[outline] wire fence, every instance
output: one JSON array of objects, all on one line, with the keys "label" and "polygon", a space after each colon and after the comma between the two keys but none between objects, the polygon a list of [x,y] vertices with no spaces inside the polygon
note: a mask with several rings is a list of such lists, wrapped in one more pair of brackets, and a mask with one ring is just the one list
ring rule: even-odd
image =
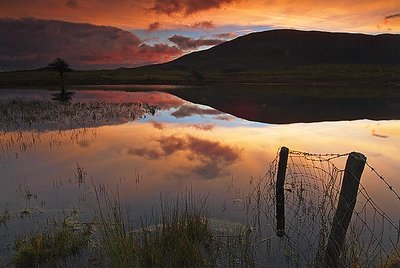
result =
[{"label": "wire fence", "polygon": [[[343,177],[345,172],[345,161],[349,154],[314,154],[297,151],[289,151],[284,187],[285,197],[285,231],[282,237],[277,237],[276,193],[276,181],[279,157],[279,151],[263,179],[253,185],[247,203],[249,215],[253,215],[253,227],[257,231],[255,246],[258,252],[256,263],[263,267],[326,267],[327,261],[326,249],[339,199]],[[369,193],[364,186],[362,178],[358,191],[356,203],[346,235],[345,242],[338,262],[341,267],[400,267],[400,211],[382,209],[375,197]],[[399,204],[400,200],[398,192],[376,169],[367,162],[364,174],[368,172],[368,179],[375,179],[382,182],[380,191],[383,195],[387,204]]]}]

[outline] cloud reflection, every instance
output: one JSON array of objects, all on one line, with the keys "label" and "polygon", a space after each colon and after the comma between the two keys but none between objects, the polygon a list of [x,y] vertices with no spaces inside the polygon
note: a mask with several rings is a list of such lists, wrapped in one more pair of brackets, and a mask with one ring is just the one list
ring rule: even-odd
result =
[{"label": "cloud reflection", "polygon": [[223,113],[219,111],[214,109],[208,108],[202,108],[198,106],[194,105],[181,105],[176,111],[170,114],[176,118],[180,118],[189,117],[195,115],[219,115]]},{"label": "cloud reflection", "polygon": [[157,160],[161,158],[165,158],[174,156],[179,158],[178,152],[184,152],[187,160],[194,163],[194,165],[185,167],[175,172],[174,176],[182,177],[195,175],[199,178],[209,180],[214,179],[221,176],[225,176],[229,174],[228,167],[240,159],[242,149],[241,149],[224,144],[218,141],[212,141],[188,135],[185,137],[180,137],[171,135],[173,136],[164,136],[154,140],[156,142],[156,146],[143,148],[128,148],[127,154],[142,157],[151,160]]}]

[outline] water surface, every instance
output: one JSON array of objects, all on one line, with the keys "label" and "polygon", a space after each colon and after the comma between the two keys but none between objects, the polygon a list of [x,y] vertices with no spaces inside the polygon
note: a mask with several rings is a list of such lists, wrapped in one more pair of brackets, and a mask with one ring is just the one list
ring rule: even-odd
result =
[{"label": "water surface", "polygon": [[[0,211],[9,210],[13,216],[6,229],[1,230],[3,249],[11,249],[12,236],[27,233],[44,225],[44,219],[49,216],[61,219],[70,215],[71,211],[79,211],[80,220],[89,221],[91,212],[86,203],[95,197],[89,185],[103,185],[114,192],[119,191],[121,202],[132,210],[138,218],[149,216],[160,199],[160,195],[173,197],[188,190],[207,198],[207,207],[210,218],[223,219],[238,223],[244,220],[243,203],[251,187],[251,182],[263,177],[281,145],[294,150],[318,153],[347,153],[353,151],[361,152],[367,156],[369,164],[377,169],[394,189],[400,191],[400,120],[375,121],[371,120],[284,124],[278,125],[247,121],[204,105],[194,104],[164,92],[134,92],[89,90],[76,92],[70,103],[59,103],[51,101],[53,92],[38,90],[1,90],[0,97],[2,112],[0,146]],[[400,219],[400,203],[389,190],[387,185],[367,168],[362,178],[362,183],[379,206],[395,221]],[[21,107],[18,117],[15,112],[17,106],[34,107],[27,115]],[[42,115],[45,109],[53,109],[53,115],[59,112],[62,116]],[[345,158],[336,163],[343,169]]]}]

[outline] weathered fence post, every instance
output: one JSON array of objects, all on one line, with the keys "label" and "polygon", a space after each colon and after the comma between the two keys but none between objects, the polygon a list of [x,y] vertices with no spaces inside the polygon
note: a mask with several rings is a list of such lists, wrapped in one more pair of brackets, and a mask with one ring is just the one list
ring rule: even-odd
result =
[{"label": "weathered fence post", "polygon": [[277,230],[277,236],[282,237],[285,233],[285,208],[284,187],[286,171],[289,151],[289,149],[285,147],[281,147],[278,165],[277,179],[276,184],[276,208]]},{"label": "weathered fence post", "polygon": [[353,152],[348,155],[343,179],[339,199],[337,208],[333,220],[332,226],[327,245],[325,253],[325,266],[331,268],[342,267],[342,260],[341,256],[348,226],[350,222],[356,202],[357,194],[362,173],[366,162],[366,158],[362,153]]}]

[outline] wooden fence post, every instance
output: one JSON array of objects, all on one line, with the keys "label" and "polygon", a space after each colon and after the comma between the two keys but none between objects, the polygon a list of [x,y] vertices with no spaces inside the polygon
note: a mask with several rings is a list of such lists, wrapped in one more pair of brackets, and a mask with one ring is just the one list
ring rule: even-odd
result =
[{"label": "wooden fence post", "polygon": [[334,217],[325,253],[325,266],[331,268],[342,267],[342,260],[341,255],[346,236],[347,229],[351,219],[356,202],[357,195],[360,181],[364,168],[366,162],[366,158],[362,153],[353,152],[349,154],[346,164],[337,208]]},{"label": "wooden fence post", "polygon": [[284,188],[285,178],[288,158],[289,150],[287,147],[281,147],[278,165],[277,179],[276,184],[276,208],[277,230],[277,236],[282,237],[285,233],[285,207]]}]

